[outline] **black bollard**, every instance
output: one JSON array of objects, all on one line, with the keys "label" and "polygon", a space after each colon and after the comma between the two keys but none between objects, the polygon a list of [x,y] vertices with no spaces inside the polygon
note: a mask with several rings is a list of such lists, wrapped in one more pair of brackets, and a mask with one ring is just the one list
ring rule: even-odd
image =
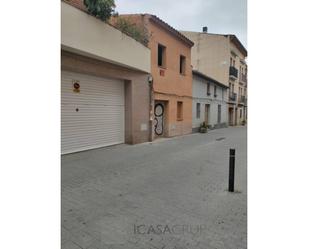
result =
[{"label": "black bollard", "polygon": [[234,184],[235,168],[235,149],[230,149],[229,162],[229,186],[228,191],[230,192],[234,192]]}]

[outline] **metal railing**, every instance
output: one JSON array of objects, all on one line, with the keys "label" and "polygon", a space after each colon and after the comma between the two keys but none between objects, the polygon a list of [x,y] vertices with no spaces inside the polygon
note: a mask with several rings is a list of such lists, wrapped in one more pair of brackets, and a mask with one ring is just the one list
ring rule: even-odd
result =
[{"label": "metal railing", "polygon": [[245,96],[239,96],[238,103],[241,104],[247,105],[247,97]]},{"label": "metal railing", "polygon": [[229,75],[232,76],[233,76],[237,78],[238,76],[238,71],[235,67],[231,66],[230,65],[229,71]]},{"label": "metal railing", "polygon": [[229,95],[229,100],[234,101],[236,101],[237,95],[236,93],[230,92]]},{"label": "metal railing", "polygon": [[242,74],[240,78],[242,82],[247,83],[247,75],[243,74]]}]

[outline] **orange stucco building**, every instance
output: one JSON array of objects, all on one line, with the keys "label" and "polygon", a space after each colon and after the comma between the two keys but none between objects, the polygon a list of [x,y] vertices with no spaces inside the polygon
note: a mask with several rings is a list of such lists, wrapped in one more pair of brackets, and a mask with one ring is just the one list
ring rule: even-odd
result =
[{"label": "orange stucco building", "polygon": [[152,92],[153,102],[150,109],[153,129],[153,138],[162,136],[169,137],[192,133],[192,79],[191,56],[191,48],[194,43],[169,25],[154,15],[146,14],[133,14],[131,15],[121,15],[111,20],[111,23],[115,24],[118,18],[123,18],[130,22],[144,29],[148,32],[149,39],[148,46],[151,51],[151,73],[153,80],[153,88]]}]

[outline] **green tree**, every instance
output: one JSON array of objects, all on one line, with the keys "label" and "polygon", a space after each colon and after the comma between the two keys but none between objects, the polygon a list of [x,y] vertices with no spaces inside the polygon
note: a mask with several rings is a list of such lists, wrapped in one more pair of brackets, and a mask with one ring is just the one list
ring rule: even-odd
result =
[{"label": "green tree", "polygon": [[116,14],[115,10],[116,4],[115,6],[114,0],[84,0],[84,4],[86,7],[89,13],[99,18],[104,21],[107,21],[112,15]]},{"label": "green tree", "polygon": [[116,28],[129,35],[146,46],[148,45],[149,40],[149,36],[148,32],[143,26],[139,26],[127,19],[125,18],[119,17],[116,19],[115,26]]}]

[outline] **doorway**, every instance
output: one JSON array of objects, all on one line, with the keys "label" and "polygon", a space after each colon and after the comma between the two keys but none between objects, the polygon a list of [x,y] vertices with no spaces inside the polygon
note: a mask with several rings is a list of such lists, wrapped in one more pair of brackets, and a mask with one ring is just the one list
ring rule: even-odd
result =
[{"label": "doorway", "polygon": [[209,116],[210,108],[210,104],[205,104],[205,124],[208,125],[209,125]]},{"label": "doorway", "polygon": [[218,109],[217,116],[218,114],[217,119],[217,124],[220,124],[221,122],[221,105],[218,105]]},{"label": "doorway", "polygon": [[232,126],[233,126],[233,108],[229,108],[229,125]]},{"label": "doorway", "polygon": [[165,120],[166,112],[166,103],[162,101],[155,101],[154,112],[154,117],[155,115],[154,122],[154,131],[155,137],[164,137],[165,135],[165,128],[166,118]]}]

